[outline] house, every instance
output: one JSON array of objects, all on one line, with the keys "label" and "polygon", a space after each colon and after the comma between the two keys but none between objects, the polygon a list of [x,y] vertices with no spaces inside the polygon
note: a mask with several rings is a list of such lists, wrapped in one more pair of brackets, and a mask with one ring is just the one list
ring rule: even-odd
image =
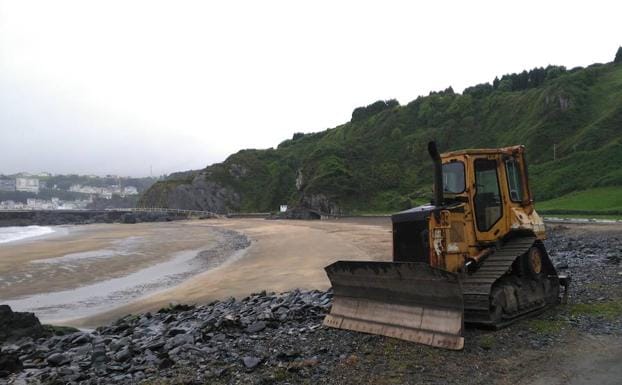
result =
[{"label": "house", "polygon": [[15,183],[15,191],[33,192],[38,194],[39,190],[39,179],[33,178],[29,178],[19,177],[21,178],[16,178]]}]

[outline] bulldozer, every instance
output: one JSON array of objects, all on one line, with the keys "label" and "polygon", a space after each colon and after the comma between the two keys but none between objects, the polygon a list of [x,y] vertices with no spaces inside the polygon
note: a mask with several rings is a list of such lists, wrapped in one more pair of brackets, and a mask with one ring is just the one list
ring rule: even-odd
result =
[{"label": "bulldozer", "polygon": [[[434,165],[434,197],[431,203],[406,210],[392,215],[393,261],[339,261],[324,267],[333,289],[333,305],[323,321],[325,326],[387,336],[457,351],[464,348],[464,323],[497,329],[565,300],[570,278],[558,274],[544,246],[545,228],[543,220],[536,212],[529,182],[524,145],[492,149],[470,149],[439,154],[435,142],[429,142],[428,150]],[[565,292],[560,299],[562,286]]]}]

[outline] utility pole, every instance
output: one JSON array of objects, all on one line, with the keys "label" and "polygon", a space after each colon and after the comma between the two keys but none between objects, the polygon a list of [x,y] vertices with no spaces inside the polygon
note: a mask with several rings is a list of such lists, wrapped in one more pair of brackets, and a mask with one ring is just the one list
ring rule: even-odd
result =
[{"label": "utility pole", "polygon": [[150,167],[150,178],[153,178],[153,169],[151,164]]}]

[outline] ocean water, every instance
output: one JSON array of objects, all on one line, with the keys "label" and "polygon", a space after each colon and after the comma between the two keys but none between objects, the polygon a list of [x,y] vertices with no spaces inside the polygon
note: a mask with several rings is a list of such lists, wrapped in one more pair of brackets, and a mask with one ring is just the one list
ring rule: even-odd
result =
[{"label": "ocean water", "polygon": [[5,243],[16,241],[28,238],[40,236],[55,232],[53,228],[45,226],[17,226],[15,227],[0,227],[0,244]]}]

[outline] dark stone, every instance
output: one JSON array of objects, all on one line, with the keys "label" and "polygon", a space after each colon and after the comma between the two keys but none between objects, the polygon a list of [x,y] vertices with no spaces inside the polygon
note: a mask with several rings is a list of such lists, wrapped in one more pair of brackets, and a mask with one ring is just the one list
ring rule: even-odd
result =
[{"label": "dark stone", "polygon": [[23,369],[23,365],[19,358],[17,354],[13,353],[10,354],[5,352],[0,352],[0,378],[9,376],[9,374],[18,372]]},{"label": "dark stone", "polygon": [[299,357],[300,356],[300,352],[293,350],[289,350],[291,351],[279,352],[276,357],[280,360],[283,361],[291,361]]},{"label": "dark stone", "polygon": [[227,368],[225,367],[220,367],[212,369],[212,373],[213,373],[215,377],[220,377],[226,374],[227,372]]},{"label": "dark stone", "polygon": [[158,367],[160,370],[167,369],[173,366],[174,364],[174,362],[167,356],[163,358],[158,366]]},{"label": "dark stone", "polygon": [[115,361],[123,362],[127,361],[132,358],[132,353],[130,349],[126,346],[117,352],[114,356]]},{"label": "dark stone", "polygon": [[176,347],[187,344],[194,344],[194,338],[192,335],[186,334],[179,334],[169,339],[169,340],[165,345],[164,349],[168,351]]},{"label": "dark stone", "polygon": [[246,356],[242,359],[244,364],[247,369],[253,369],[261,363],[262,359],[257,357],[250,356]]},{"label": "dark stone", "polygon": [[128,337],[124,337],[117,340],[113,340],[109,345],[109,349],[113,352],[115,352],[122,348],[126,346],[130,343],[130,339]]},{"label": "dark stone", "polygon": [[193,310],[196,307],[192,305],[180,304],[176,304],[163,308],[162,308],[157,312],[161,314],[164,313],[176,313]]},{"label": "dark stone", "polygon": [[13,312],[8,305],[0,305],[0,342],[11,341],[24,337],[38,338],[47,334],[38,319],[33,313],[23,312]]},{"label": "dark stone", "polygon": [[262,321],[258,321],[248,326],[246,330],[249,333],[256,333],[265,329],[267,325],[266,322]]},{"label": "dark stone", "polygon": [[145,349],[148,349],[152,351],[156,350],[160,350],[161,348],[165,346],[166,342],[163,340],[154,340],[156,341],[152,341],[145,345]]},{"label": "dark stone", "polygon": [[70,360],[67,356],[61,353],[54,353],[48,357],[47,358],[47,363],[51,366],[60,366],[69,362]]},{"label": "dark stone", "polygon": [[186,332],[186,330],[185,329],[173,328],[174,329],[170,329],[167,333],[167,335],[171,337],[181,334],[185,334]]},{"label": "dark stone", "polygon": [[135,224],[137,221],[136,217],[134,214],[130,213],[127,213],[123,215],[121,222],[125,224]]},{"label": "dark stone", "polygon": [[87,333],[82,333],[82,334],[74,338],[71,342],[74,345],[81,345],[87,343],[91,341],[91,335]]},{"label": "dark stone", "polygon": [[97,345],[93,347],[93,351],[91,355],[91,363],[94,365],[101,365],[108,361],[107,360],[107,359],[105,347],[102,345]]}]

